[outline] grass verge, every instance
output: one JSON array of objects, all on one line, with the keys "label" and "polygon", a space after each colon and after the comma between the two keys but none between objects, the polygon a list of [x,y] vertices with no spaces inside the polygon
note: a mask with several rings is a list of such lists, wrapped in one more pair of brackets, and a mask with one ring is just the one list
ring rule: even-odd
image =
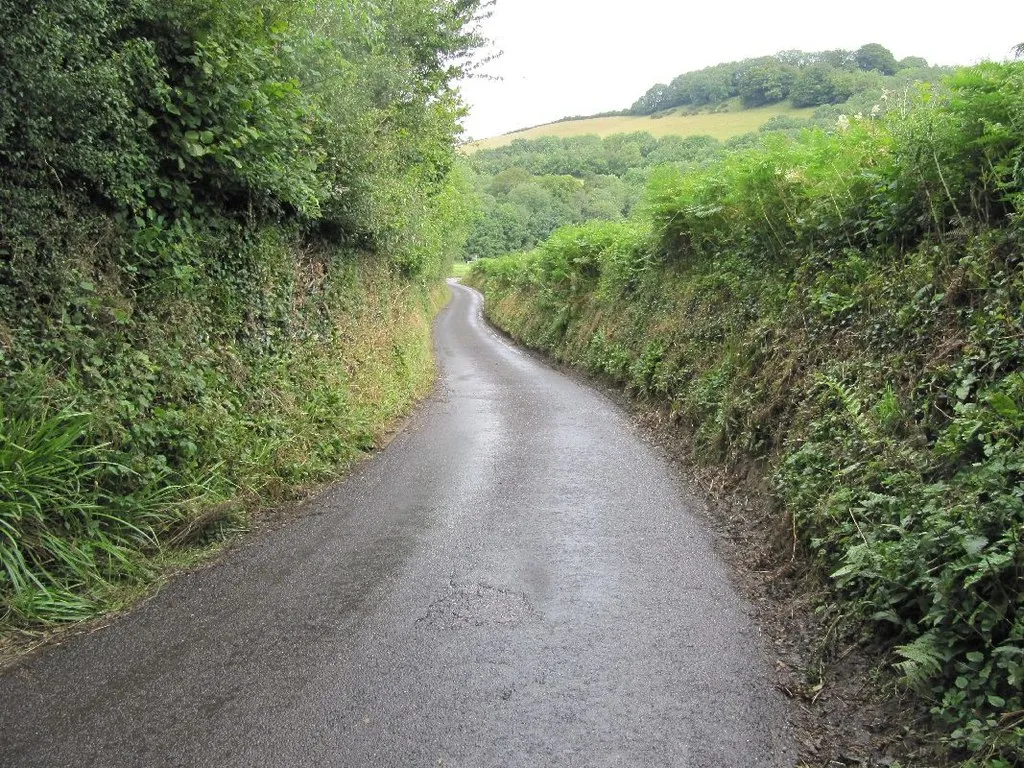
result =
[{"label": "grass verge", "polygon": [[[207,559],[259,515],[300,498],[313,487],[336,478],[385,441],[394,426],[432,387],[436,374],[431,345],[431,321],[449,295],[444,284],[430,288],[398,278],[386,267],[351,265],[340,267],[334,319],[325,335],[291,345],[269,365],[265,358],[243,362],[238,350],[229,347],[203,371],[211,397],[188,405],[186,418],[174,422],[189,430],[172,438],[191,442],[196,459],[192,465],[167,467],[143,479],[124,443],[102,439],[110,396],[119,397],[136,382],[121,383],[112,391],[74,389],[74,383],[45,368],[8,380],[0,418],[0,655],[8,656],[49,638],[58,627],[77,624],[130,605],[174,572]],[[116,494],[110,487],[124,477],[135,486],[130,494]],[[154,410],[147,421],[159,424],[167,410]]]}]

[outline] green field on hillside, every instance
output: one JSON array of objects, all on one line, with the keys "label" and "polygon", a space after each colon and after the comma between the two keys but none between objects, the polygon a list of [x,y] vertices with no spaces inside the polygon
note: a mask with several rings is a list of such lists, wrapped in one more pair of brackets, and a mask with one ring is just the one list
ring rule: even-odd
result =
[{"label": "green field on hillside", "polygon": [[509,144],[516,139],[532,139],[547,136],[563,137],[593,134],[603,137],[620,133],[647,132],[656,137],[671,135],[687,136],[696,135],[709,135],[722,140],[756,130],[771,118],[782,115],[798,118],[808,118],[813,114],[814,108],[794,108],[787,102],[762,107],[724,112],[691,114],[682,108],[650,116],[620,116],[588,118],[551,123],[470,143],[464,146],[469,150],[497,148]]}]

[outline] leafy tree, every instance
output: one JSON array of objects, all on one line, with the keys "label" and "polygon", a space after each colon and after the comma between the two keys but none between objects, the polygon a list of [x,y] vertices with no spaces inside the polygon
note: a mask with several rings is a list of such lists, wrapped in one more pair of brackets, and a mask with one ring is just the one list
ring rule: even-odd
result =
[{"label": "leafy tree", "polygon": [[504,170],[494,176],[490,182],[489,188],[489,192],[496,197],[506,197],[515,189],[531,180],[532,176],[528,171],[520,167],[512,167]]},{"label": "leafy tree", "polygon": [[885,47],[876,43],[869,43],[858,49],[854,55],[857,66],[862,70],[869,71],[878,71],[885,75],[894,75],[899,68],[893,54]]},{"label": "leafy tree", "polygon": [[796,79],[797,71],[794,67],[782,63],[769,57],[742,70],[737,79],[737,86],[744,105],[748,107],[754,107],[781,101],[787,98]]},{"label": "leafy tree", "polygon": [[927,69],[929,65],[926,58],[915,56],[909,56],[899,60],[897,67],[898,71],[909,69]]},{"label": "leafy tree", "polygon": [[667,164],[688,165],[699,163],[717,155],[720,146],[717,140],[709,136],[692,136],[686,137],[670,136],[660,138],[657,146],[646,158],[646,167],[654,167]]},{"label": "leafy tree", "polygon": [[821,64],[815,64],[802,69],[797,76],[790,90],[790,97],[795,108],[837,103],[847,100],[852,94],[852,85],[845,73]]},{"label": "leafy tree", "polygon": [[813,64],[821,64],[837,70],[848,70],[856,68],[855,54],[850,51],[842,49],[833,49],[810,54],[808,61],[808,65]]}]

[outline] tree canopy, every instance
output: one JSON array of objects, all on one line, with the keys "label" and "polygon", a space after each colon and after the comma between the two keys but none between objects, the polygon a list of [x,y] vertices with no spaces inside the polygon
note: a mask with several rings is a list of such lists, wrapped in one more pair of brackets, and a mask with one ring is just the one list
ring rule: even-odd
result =
[{"label": "tree canopy", "polygon": [[668,164],[686,168],[709,160],[720,152],[722,145],[710,136],[656,138],[647,133],[637,132],[606,137],[586,136],[565,138],[547,137],[530,140],[519,139],[504,147],[478,151],[465,158],[466,172],[478,199],[478,211],[464,251],[467,258],[496,256],[533,247],[560,227],[592,220],[620,220],[628,216],[641,197],[651,168]]},{"label": "tree canopy", "polygon": [[132,221],[159,222],[162,231],[205,210],[231,216],[285,217],[403,257],[416,269],[408,202],[421,206],[448,176],[454,161],[453,145],[463,110],[453,84],[471,65],[471,55],[481,42],[473,22],[480,9],[480,0],[352,0],[348,2],[215,0],[211,1],[17,0],[0,6],[0,161],[5,169],[0,195],[6,210],[2,236],[32,242],[40,213],[60,198],[102,206]]}]

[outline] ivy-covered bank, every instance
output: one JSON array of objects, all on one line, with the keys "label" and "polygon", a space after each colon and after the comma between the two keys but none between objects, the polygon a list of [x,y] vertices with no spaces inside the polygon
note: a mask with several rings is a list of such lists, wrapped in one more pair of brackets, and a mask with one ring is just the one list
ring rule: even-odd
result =
[{"label": "ivy-covered bank", "polygon": [[462,107],[452,82],[467,70],[476,46],[477,0],[348,0],[340,2],[209,0],[13,0],[0,5],[0,452],[0,629],[82,619],[112,604],[185,548],[202,545],[240,524],[246,510],[282,497],[291,487],[334,476],[377,440],[386,426],[431,384],[429,327],[451,260],[466,238],[468,214],[453,150]]},{"label": "ivy-covered bank", "polygon": [[689,426],[699,455],[708,462],[759,466],[774,488],[780,526],[793,527],[804,552],[828,575],[832,613],[877,650],[892,650],[896,669],[932,710],[937,735],[957,757],[998,766],[1019,765],[1024,755],[1024,230],[1024,63],[980,65],[954,75],[944,96],[928,94],[890,111],[886,121],[844,118],[834,133],[808,132],[798,140],[767,136],[761,148],[731,155],[700,171],[656,175],[643,213],[624,223],[603,222],[561,229],[534,252],[478,261],[469,279],[485,292],[488,316],[516,337],[565,361],[611,376],[638,395],[667,405],[675,418]]}]

